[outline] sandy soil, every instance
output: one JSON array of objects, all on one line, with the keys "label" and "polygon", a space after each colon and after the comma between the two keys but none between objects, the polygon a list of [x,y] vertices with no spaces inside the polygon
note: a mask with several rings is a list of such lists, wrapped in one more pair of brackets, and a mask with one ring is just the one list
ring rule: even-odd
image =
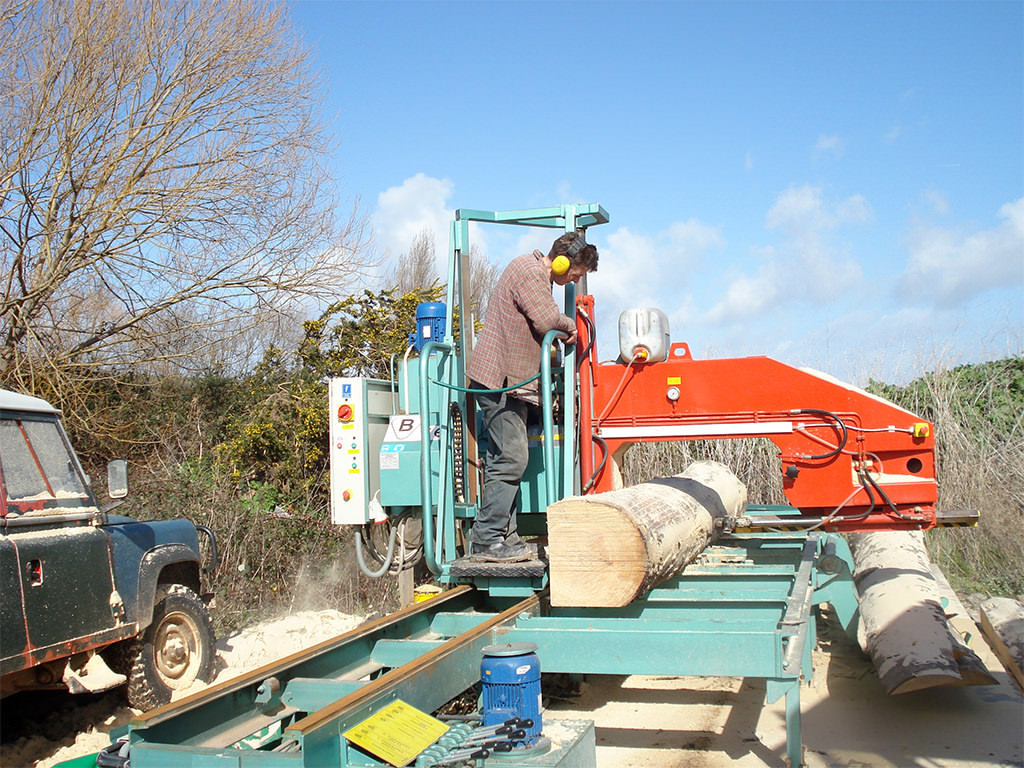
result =
[{"label": "sandy soil", "polygon": [[[895,696],[886,695],[869,661],[844,638],[822,641],[813,656],[813,681],[801,689],[801,707],[805,765],[809,768],[967,768],[1024,766],[1024,698],[1004,672],[996,672],[999,686],[938,688]],[[580,698],[552,703],[544,717],[594,720],[597,740],[597,765],[603,768],[709,768],[768,766],[772,768],[786,766],[784,700],[764,705],[764,681],[729,678],[589,677]]]},{"label": "sandy soil", "polygon": [[[804,754],[807,768],[959,768],[1024,766],[1024,699],[990,654],[986,657],[1000,682],[998,686],[935,689],[887,697],[867,659],[845,637],[824,625],[814,657],[814,677],[801,693]],[[579,696],[561,697],[554,691],[544,717],[553,724],[557,718],[594,720],[599,768],[722,768],[726,766],[785,766],[784,700],[765,706],[763,681],[728,678],[693,678],[594,676],[586,680]],[[114,693],[85,705],[66,708],[52,728],[3,746],[0,762],[6,768],[33,766],[48,768],[76,756],[93,753],[109,743],[108,731],[127,722],[133,714]],[[333,611],[297,613],[230,637],[220,643],[217,682],[354,627],[360,619]]]},{"label": "sandy soil", "polygon": [[[87,704],[77,704],[79,697],[62,696],[57,699],[74,702],[55,713],[47,713],[45,727],[33,730],[33,735],[22,737],[0,749],[0,764],[5,768],[48,768],[75,757],[94,753],[111,743],[110,731],[129,722],[137,712],[124,705],[123,692],[117,691],[89,699]],[[221,682],[289,654],[349,630],[361,623],[362,618],[331,610],[298,612],[248,628],[218,642],[217,674],[213,682]],[[175,695],[176,700],[195,691],[191,689]],[[3,701],[4,707],[17,702],[15,697]]]}]

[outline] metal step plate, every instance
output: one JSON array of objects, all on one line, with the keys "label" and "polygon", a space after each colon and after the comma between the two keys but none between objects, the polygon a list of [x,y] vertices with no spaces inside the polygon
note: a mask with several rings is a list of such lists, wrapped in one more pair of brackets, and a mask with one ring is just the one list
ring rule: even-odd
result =
[{"label": "metal step plate", "polygon": [[509,563],[501,563],[487,562],[470,558],[462,558],[451,563],[449,575],[456,578],[471,577],[520,578],[539,578],[544,575],[547,565],[543,560],[539,559]]}]

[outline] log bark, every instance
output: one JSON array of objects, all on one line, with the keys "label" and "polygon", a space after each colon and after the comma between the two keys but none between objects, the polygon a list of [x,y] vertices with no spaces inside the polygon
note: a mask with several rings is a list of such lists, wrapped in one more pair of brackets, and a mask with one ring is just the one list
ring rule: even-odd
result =
[{"label": "log bark", "polygon": [[848,538],[854,562],[854,580],[858,594],[860,613],[858,640],[862,648],[871,658],[881,682],[888,693],[899,694],[936,686],[990,684],[997,682],[987,673],[983,662],[950,627],[941,600],[939,588],[931,574],[931,563],[920,531],[881,531],[849,534]]},{"label": "log bark", "polygon": [[720,527],[715,521],[742,515],[746,504],[746,488],[725,465],[711,461],[694,463],[681,474],[591,496],[569,497],[547,507],[550,600],[553,606],[595,607],[623,607],[687,565],[714,539]]}]

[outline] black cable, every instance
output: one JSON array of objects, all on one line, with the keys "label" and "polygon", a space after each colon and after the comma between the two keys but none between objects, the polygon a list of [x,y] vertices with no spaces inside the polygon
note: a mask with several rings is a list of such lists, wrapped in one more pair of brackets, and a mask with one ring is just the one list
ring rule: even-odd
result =
[{"label": "black cable", "polygon": [[868,480],[895,515],[904,520],[915,521],[919,520],[916,517],[903,514],[893,502],[889,498],[875,480],[875,479],[871,477],[870,472],[866,472]]},{"label": "black cable", "polygon": [[868,509],[864,512],[857,515],[844,516],[839,519],[844,521],[859,520],[869,517],[876,507],[876,502],[865,476],[867,473],[863,470],[859,470],[858,475],[862,488],[864,489],[871,503]]},{"label": "black cable", "polygon": [[[407,510],[398,515],[393,519],[389,517],[381,523],[368,522],[359,528],[358,533],[361,538],[364,549],[378,565],[383,565],[388,558],[386,554],[381,554],[374,545],[372,538],[372,532],[378,525],[385,525],[387,530],[398,526],[406,518],[415,513]],[[407,550],[405,560],[400,566],[405,567],[418,560],[418,553],[422,546],[422,541]],[[390,534],[385,538],[390,539]]]},{"label": "black cable", "polygon": [[839,445],[828,453],[803,457],[807,460],[822,460],[831,458],[837,455],[844,449],[848,439],[848,432],[844,422],[835,414],[831,412],[819,409],[799,409],[794,412],[800,414],[812,414],[828,418],[834,421],[838,426],[841,437]]},{"label": "black cable", "polygon": [[895,512],[899,515],[899,511],[894,504],[888,497],[868,470],[864,470],[864,474],[866,475],[868,481],[871,485],[878,493],[882,500]]},{"label": "black cable", "polygon": [[596,340],[596,329],[592,320],[586,312],[579,311],[579,314],[583,317],[584,321],[588,328],[588,343],[584,350],[578,353],[577,360],[577,367],[581,364],[582,360],[588,356]]},{"label": "black cable", "polygon": [[591,476],[581,490],[582,493],[586,493],[593,485],[597,477],[603,470],[608,458],[608,448],[606,442],[595,433],[591,438],[600,445],[602,449],[602,457],[598,466],[594,471]]}]

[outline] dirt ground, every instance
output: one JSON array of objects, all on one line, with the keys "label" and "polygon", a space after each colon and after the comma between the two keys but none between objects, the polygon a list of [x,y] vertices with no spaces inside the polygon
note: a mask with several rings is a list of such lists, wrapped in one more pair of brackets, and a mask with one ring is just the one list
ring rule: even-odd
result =
[{"label": "dirt ground", "polygon": [[[1000,684],[996,686],[932,689],[899,696],[886,696],[869,662],[849,640],[825,625],[813,656],[814,678],[801,692],[804,757],[807,768],[959,768],[1024,766],[1024,699],[977,635],[970,644],[988,662]],[[785,765],[784,699],[765,706],[763,681],[731,678],[700,677],[592,676],[585,681],[579,696],[563,696],[551,691],[545,720],[561,718],[594,720],[599,768],[717,768]],[[2,746],[0,766],[49,768],[74,757],[93,753],[109,743],[108,731],[127,722],[133,714],[115,692],[83,704],[74,703],[44,714],[48,724]],[[332,611],[299,613],[228,638],[219,644],[220,681],[353,627],[360,619]]]},{"label": "dirt ground", "polygon": [[[28,734],[12,740],[4,733],[4,742],[0,748],[0,767],[9,768],[49,768],[76,757],[95,753],[112,742],[108,732],[128,723],[137,712],[125,705],[123,691],[119,690],[91,697],[79,697],[62,694],[44,693],[25,695],[28,706],[40,708],[39,723],[18,724]],[[299,612],[251,627],[218,641],[216,676],[211,684],[220,682],[349,630],[362,623],[362,618],[332,610]],[[20,704],[18,696],[0,701],[0,707]],[[175,699],[193,693],[197,688],[176,693]]]},{"label": "dirt ground", "polygon": [[[869,661],[843,638],[832,642],[823,641],[813,655],[813,682],[802,687],[801,702],[804,757],[806,768],[967,768],[1024,766],[1024,699],[1007,674],[997,671],[998,686],[938,688],[897,696],[886,695]],[[786,743],[783,699],[766,706],[764,681],[732,678],[589,677],[578,699],[555,702],[544,716],[594,720],[597,742],[597,765],[601,768],[705,768],[785,766]]]}]

